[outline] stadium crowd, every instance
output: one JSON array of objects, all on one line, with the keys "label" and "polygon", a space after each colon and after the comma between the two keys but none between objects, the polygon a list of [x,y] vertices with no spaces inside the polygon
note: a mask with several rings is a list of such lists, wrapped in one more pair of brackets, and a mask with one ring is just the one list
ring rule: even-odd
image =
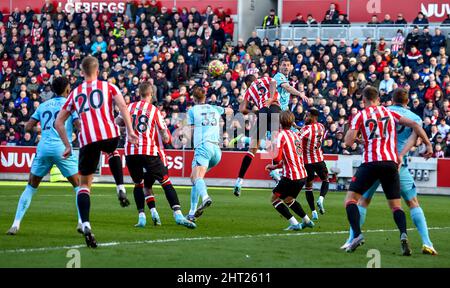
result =
[{"label": "stadium crowd", "polygon": [[[52,97],[51,84],[54,78],[63,75],[69,78],[73,88],[81,82],[80,63],[84,56],[91,54],[99,59],[101,67],[100,79],[112,82],[119,87],[128,104],[138,99],[138,84],[149,80],[155,88],[154,102],[162,112],[172,132],[182,140],[178,148],[188,141],[183,135],[183,114],[193,105],[192,92],[196,86],[205,87],[209,103],[231,108],[237,113],[244,92],[243,78],[250,73],[273,77],[277,72],[279,59],[286,57],[291,59],[293,67],[290,83],[309,97],[307,104],[294,97],[289,107],[295,113],[297,125],[302,125],[307,110],[314,106],[321,111],[320,121],[328,128],[322,148],[329,154],[361,154],[361,144],[346,148],[343,139],[349,122],[360,109],[364,108],[361,92],[365,86],[370,85],[380,89],[382,105],[392,105],[391,92],[398,87],[407,89],[410,94],[410,109],[423,119],[423,126],[433,143],[436,157],[450,157],[450,67],[448,59],[450,52],[449,38],[438,29],[430,32],[427,26],[417,27],[406,36],[400,28],[394,39],[366,39],[362,44],[357,38],[350,43],[329,39],[323,42],[319,38],[312,44],[305,38],[299,43],[282,44],[280,40],[270,43],[268,39],[260,39],[255,31],[247,41],[237,38],[237,45],[233,45],[234,25],[232,18],[221,8],[209,7],[204,11],[199,11],[194,7],[180,9],[161,7],[159,1],[127,1],[126,13],[99,13],[95,9],[90,13],[64,13],[60,7],[55,7],[47,0],[38,16],[29,7],[23,11],[16,10],[0,22],[0,145],[34,146],[39,140],[39,129],[32,133],[24,132],[24,126],[40,103]],[[204,69],[211,59],[220,59],[227,69],[221,78],[212,78]],[[411,155],[421,155],[425,148],[419,140]],[[224,130],[241,125],[238,121],[223,121]],[[223,147],[227,148],[230,141],[237,135],[223,134]],[[245,145],[238,141],[237,147],[227,149],[246,149]],[[248,121],[243,128],[248,131],[254,122]],[[333,18],[336,13],[327,11],[326,15]],[[78,142],[75,133],[73,137],[75,148]]]}]

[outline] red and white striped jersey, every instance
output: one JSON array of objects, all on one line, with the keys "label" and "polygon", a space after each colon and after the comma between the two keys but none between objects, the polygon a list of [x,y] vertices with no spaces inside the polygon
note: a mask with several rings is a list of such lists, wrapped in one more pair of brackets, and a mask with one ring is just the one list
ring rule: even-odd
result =
[{"label": "red and white striped jersey", "polygon": [[118,127],[114,121],[114,112],[113,100],[116,96],[122,94],[116,86],[105,81],[93,80],[95,81],[84,82],[71,92],[62,109],[72,112],[77,112],[81,123],[81,128],[79,135],[80,147],[99,141],[115,138],[120,136]]},{"label": "red and white striped jersey", "polygon": [[302,179],[307,177],[307,173],[303,163],[302,154],[302,150],[301,139],[294,131],[282,129],[280,132],[277,139],[278,156],[276,160],[283,160],[283,176],[292,180],[297,180]]},{"label": "red and white striped jersey", "polygon": [[323,151],[321,146],[324,138],[325,132],[325,128],[322,124],[317,122],[309,125],[305,125],[301,130],[299,134],[302,142],[303,157],[303,161],[307,164],[315,163],[324,161]]},{"label": "red and white striped jersey", "polygon": [[157,107],[146,101],[140,101],[129,104],[128,109],[130,113],[132,121],[132,125],[135,133],[138,137],[138,143],[136,144],[129,143],[127,138],[125,145],[125,155],[140,155],[161,156],[161,158],[166,165],[165,155],[161,138],[158,130],[167,129],[165,122],[160,112]]},{"label": "red and white striped jersey", "polygon": [[[267,107],[265,103],[265,101],[269,99],[270,97],[270,83],[273,79],[269,77],[263,77],[254,81],[246,91],[244,98],[244,99],[249,102],[253,102],[257,107],[259,111],[260,110],[265,107]],[[278,94],[275,90],[275,99],[278,99]]]},{"label": "red and white striped jersey", "polygon": [[403,116],[393,111],[391,111],[382,106],[370,106],[359,112],[354,118],[351,123],[351,129],[360,131],[364,140],[364,144],[363,163],[382,161],[393,161],[398,162],[397,147],[397,133],[395,125],[400,119]]}]

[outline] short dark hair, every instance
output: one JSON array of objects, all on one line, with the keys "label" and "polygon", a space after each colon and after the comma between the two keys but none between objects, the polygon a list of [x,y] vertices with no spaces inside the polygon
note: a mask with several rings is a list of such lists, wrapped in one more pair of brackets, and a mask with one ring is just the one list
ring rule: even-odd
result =
[{"label": "short dark hair", "polygon": [[363,89],[363,93],[362,93],[364,98],[370,101],[374,101],[379,97],[379,93],[377,89],[376,88],[371,86],[367,86],[367,87]]},{"label": "short dark hair", "polygon": [[280,66],[283,62],[291,62],[290,58],[285,56],[284,57],[283,56],[279,62]]},{"label": "short dark hair", "polygon": [[407,89],[399,88],[397,90],[396,88],[393,94],[393,99],[394,103],[399,104],[407,104],[409,98]]},{"label": "short dark hair", "polygon": [[65,91],[70,83],[67,77],[58,77],[53,80],[52,87],[53,92],[57,95],[62,95]]},{"label": "short dark hair", "polygon": [[317,117],[319,117],[319,110],[315,108],[311,108],[309,111],[310,116]]},{"label": "short dark hair", "polygon": [[295,121],[295,117],[293,113],[290,111],[289,110],[281,112],[280,117],[280,123],[283,129],[288,129],[292,126]]},{"label": "short dark hair", "polygon": [[246,82],[247,88],[249,88],[250,84],[254,82],[257,79],[255,75],[251,74],[247,75],[244,79],[245,84]]}]

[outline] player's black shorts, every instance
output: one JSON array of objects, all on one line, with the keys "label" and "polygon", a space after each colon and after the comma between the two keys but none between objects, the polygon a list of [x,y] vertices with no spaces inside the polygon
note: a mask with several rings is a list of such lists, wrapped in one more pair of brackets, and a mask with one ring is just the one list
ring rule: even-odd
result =
[{"label": "player's black shorts", "polygon": [[288,178],[284,177],[282,177],[282,179],[278,182],[277,186],[273,189],[273,193],[277,195],[280,199],[284,200],[285,198],[290,197],[296,198],[305,184],[306,182],[306,178],[297,180],[292,180]]},{"label": "player's black shorts", "polygon": [[279,115],[281,112],[280,106],[274,104],[268,107],[264,107],[258,111],[257,120],[257,132],[256,139],[261,140],[266,138],[266,131],[277,131],[279,128]]},{"label": "player's black shorts", "polygon": [[320,161],[322,162],[311,163],[309,164],[305,164],[305,168],[307,172],[308,176],[307,178],[307,182],[313,181],[316,174],[321,180],[322,181],[328,181],[328,170],[324,161]]},{"label": "player's black shorts", "polygon": [[159,156],[139,155],[126,155],[126,164],[133,182],[137,184],[141,183],[144,178],[144,172],[145,174],[145,187],[150,188],[156,180],[161,183],[164,179],[168,177],[168,170]]},{"label": "player's black shorts", "polygon": [[377,162],[363,163],[358,169],[350,184],[349,191],[352,191],[362,195],[378,180],[379,180],[382,186],[384,192],[387,199],[400,199],[400,180],[399,175],[398,168],[397,164],[393,161],[379,161]]},{"label": "player's black shorts", "polygon": [[93,174],[96,170],[100,160],[101,152],[104,152],[109,154],[114,152],[117,148],[118,144],[120,140],[120,136],[112,139],[103,140],[91,143],[83,147],[79,151],[79,174],[85,176]]}]

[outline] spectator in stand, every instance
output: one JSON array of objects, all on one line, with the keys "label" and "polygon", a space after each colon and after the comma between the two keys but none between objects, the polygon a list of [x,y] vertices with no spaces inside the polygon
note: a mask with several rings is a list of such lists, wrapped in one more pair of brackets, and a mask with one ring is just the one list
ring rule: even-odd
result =
[{"label": "spectator in stand", "polygon": [[441,47],[446,47],[446,38],[442,33],[442,32],[439,28],[435,28],[435,35],[431,37],[430,47],[433,55],[435,56],[439,55],[439,51]]},{"label": "spectator in stand", "polygon": [[269,15],[266,15],[263,20],[262,25],[265,30],[265,28],[278,27],[280,24],[279,18],[276,14],[276,13],[275,9],[271,9],[269,13]]},{"label": "spectator in stand", "polygon": [[303,15],[300,13],[299,13],[295,16],[297,17],[293,20],[292,20],[290,24],[293,25],[306,25],[306,21],[303,19]]},{"label": "spectator in stand", "polygon": [[441,135],[447,135],[450,131],[450,125],[447,124],[445,118],[441,118],[439,122],[439,125],[437,126],[438,130]]},{"label": "spectator in stand", "polygon": [[407,54],[407,58],[406,65],[412,68],[413,71],[417,71],[416,70],[417,63],[419,58],[423,58],[422,54],[420,52],[415,46],[411,46],[410,52]]},{"label": "spectator in stand", "polygon": [[405,46],[407,54],[409,52],[410,52],[412,46],[418,47],[419,41],[419,27],[417,26],[416,25],[410,33],[409,32],[405,40]]},{"label": "spectator in stand", "polygon": [[221,23],[221,28],[224,30],[225,36],[226,39],[233,40],[234,30],[234,24],[232,19],[230,15],[226,15],[225,18],[226,19],[222,22]]},{"label": "spectator in stand", "polygon": [[332,20],[330,15],[326,14],[325,17],[321,23],[323,25],[331,25],[333,24],[333,20]]},{"label": "spectator in stand", "polygon": [[257,31],[252,31],[252,35],[251,36],[247,41],[245,45],[247,47],[249,46],[251,42],[255,42],[256,45],[260,47],[261,47],[262,43],[261,38],[259,38],[256,32]]},{"label": "spectator in stand", "polygon": [[429,22],[426,16],[421,12],[419,12],[417,16],[413,21],[413,24],[418,25],[425,25],[429,24]]},{"label": "spectator in stand", "polygon": [[398,28],[396,36],[392,38],[391,43],[391,51],[394,56],[397,56],[399,50],[402,49],[403,49],[405,39],[403,35],[403,30]]},{"label": "spectator in stand", "polygon": [[384,73],[383,78],[384,79],[380,82],[379,89],[380,90],[384,89],[383,90],[387,92],[385,93],[390,93],[394,90],[395,82],[393,78],[392,80],[390,73]]},{"label": "spectator in stand", "polygon": [[362,47],[363,46],[359,43],[359,39],[357,38],[355,38],[352,43],[351,45],[352,53],[355,55],[359,53],[359,51]]},{"label": "spectator in stand", "polygon": [[330,21],[334,21],[338,19],[339,15],[339,11],[337,10],[336,5],[335,3],[331,3],[329,7],[329,10],[326,11],[324,18],[324,21],[327,17],[326,16],[328,15]]},{"label": "spectator in stand", "polygon": [[374,42],[372,42],[372,38],[371,37],[367,37],[365,43],[363,44],[363,48],[366,56],[370,58],[376,50],[377,44]]},{"label": "spectator in stand", "polygon": [[450,14],[447,14],[447,17],[443,20],[442,25],[450,25]]},{"label": "spectator in stand", "polygon": [[313,18],[312,14],[308,14],[306,23],[308,26],[317,25],[318,25],[318,24],[317,20]]},{"label": "spectator in stand", "polygon": [[221,27],[220,21],[219,23],[218,21],[213,23],[212,33],[211,36],[217,48],[216,52],[220,53],[221,52],[226,40],[224,31]]},{"label": "spectator in stand", "polygon": [[429,86],[426,91],[424,97],[424,101],[426,102],[430,102],[428,101],[434,102],[435,100],[435,94],[437,90],[441,90],[441,89],[437,84],[435,80],[431,80]]},{"label": "spectator in stand", "polygon": [[380,23],[378,19],[378,16],[377,15],[373,15],[371,18],[371,19],[368,23],[369,26],[379,25]]},{"label": "spectator in stand", "polygon": [[386,48],[387,44],[384,38],[385,37],[380,37],[380,41],[377,46],[377,52],[380,54],[384,54],[385,51],[387,47]]},{"label": "spectator in stand", "polygon": [[347,15],[345,14],[339,14],[338,18],[336,20],[332,20],[332,24],[339,25],[349,25],[350,23],[347,18]]},{"label": "spectator in stand", "polygon": [[381,23],[381,24],[386,25],[393,25],[394,23],[394,22],[391,18],[390,14],[385,14],[384,19]]},{"label": "spectator in stand", "polygon": [[429,28],[427,24],[426,27],[425,25],[422,32],[419,36],[418,43],[418,47],[419,51],[423,54],[425,54],[426,49],[429,48],[431,43],[432,37],[429,32]]},{"label": "spectator in stand", "polygon": [[399,13],[395,22],[396,25],[406,25],[407,23],[407,22],[404,18],[402,13]]},{"label": "spectator in stand", "polygon": [[41,9],[41,14],[53,14],[55,10],[55,8],[53,4],[52,5],[52,0],[45,0],[45,3]]}]

